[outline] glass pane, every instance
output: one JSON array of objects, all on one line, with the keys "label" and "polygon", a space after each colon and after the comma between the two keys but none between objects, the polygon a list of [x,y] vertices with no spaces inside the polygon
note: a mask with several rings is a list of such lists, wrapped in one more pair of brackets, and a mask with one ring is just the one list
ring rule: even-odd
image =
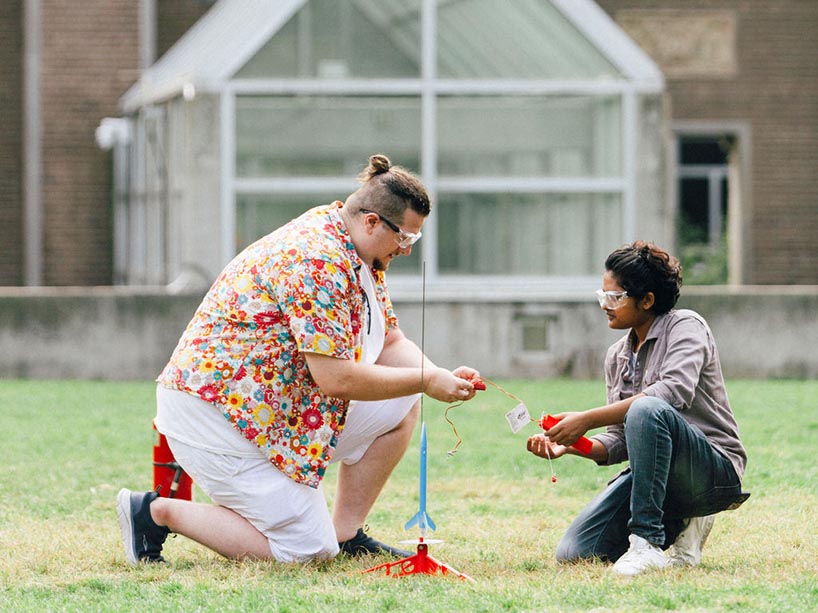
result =
[{"label": "glass pane", "polygon": [[708,223],[709,218],[708,201],[709,188],[707,176],[702,178],[682,178],[679,183],[679,202],[680,242],[684,245],[698,243],[707,243],[709,230]]},{"label": "glass pane", "polygon": [[373,78],[417,78],[420,74],[420,35],[419,0],[357,0],[340,2],[336,0],[311,0],[236,74],[237,78],[316,78],[339,79],[360,77]]},{"label": "glass pane", "polygon": [[680,138],[679,143],[679,163],[685,165],[726,165],[728,162],[728,154],[730,146],[730,139],[719,137],[691,137],[689,138]]},{"label": "glass pane", "polygon": [[443,78],[563,79],[583,79],[616,78],[621,76],[612,64],[592,45],[548,2],[541,0],[516,0],[509,2],[494,0],[459,0],[438,3],[438,73]]},{"label": "glass pane", "polygon": [[260,238],[268,234],[313,207],[333,202],[339,197],[328,194],[286,194],[278,195],[238,194],[236,201],[236,246],[238,251]]},{"label": "glass pane", "polygon": [[413,246],[410,256],[401,256],[392,260],[387,275],[387,284],[390,276],[407,274],[416,275],[421,275],[421,270],[423,246],[422,244],[425,238],[423,238]]},{"label": "glass pane", "polygon": [[438,118],[440,175],[532,176],[537,177],[575,177],[579,176],[612,177],[621,175],[621,124],[620,99],[614,96],[596,97],[585,96],[559,97],[490,96],[486,97],[445,97],[440,99]]},{"label": "glass pane", "polygon": [[619,194],[441,194],[438,208],[438,235],[439,265],[441,273],[464,274],[580,276],[602,274],[605,259],[610,252],[622,244],[621,199]]},{"label": "glass pane", "polygon": [[383,152],[393,161],[416,172],[420,165],[420,100],[413,97],[240,96],[236,102],[236,174],[240,177],[330,176],[355,178],[372,153]]},{"label": "glass pane", "polygon": [[[314,193],[315,194],[238,194],[237,199],[237,217],[236,242],[237,252],[258,239],[268,234],[313,207],[330,203],[344,196]],[[422,240],[413,247],[411,256],[402,256],[393,260],[388,273],[409,273],[416,274],[420,272]]]}]

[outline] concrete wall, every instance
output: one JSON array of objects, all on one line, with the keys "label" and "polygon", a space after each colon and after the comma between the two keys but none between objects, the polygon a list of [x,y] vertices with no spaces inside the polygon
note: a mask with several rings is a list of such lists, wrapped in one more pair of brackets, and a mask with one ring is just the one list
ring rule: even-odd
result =
[{"label": "concrete wall", "polygon": [[[153,379],[159,374],[201,298],[201,294],[173,295],[164,288],[101,288],[0,288],[0,376],[7,378],[95,378],[121,380]],[[553,377],[600,378],[605,348],[622,333],[608,330],[595,302],[586,299],[530,302],[499,302],[427,301],[425,343],[428,355],[442,366],[473,365],[490,377]],[[818,286],[790,287],[749,287],[734,291],[710,287],[686,288],[680,306],[696,309],[709,320],[718,344],[727,377],[781,377],[818,378]],[[410,337],[420,342],[420,302],[405,300],[395,302],[402,326]]]},{"label": "concrete wall", "polygon": [[200,296],[169,295],[164,289],[122,290],[112,287],[96,288],[0,288],[0,368],[6,378],[65,378],[131,380],[155,378],[167,360],[187,322],[200,302]]}]

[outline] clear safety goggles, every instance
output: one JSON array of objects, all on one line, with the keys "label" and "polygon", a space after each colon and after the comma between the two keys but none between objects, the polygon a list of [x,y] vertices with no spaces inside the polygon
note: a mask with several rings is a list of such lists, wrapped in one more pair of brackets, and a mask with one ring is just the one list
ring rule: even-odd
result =
[{"label": "clear safety goggles", "polygon": [[421,232],[415,233],[411,233],[404,230],[392,221],[376,211],[363,208],[359,210],[364,213],[373,213],[388,227],[398,235],[395,238],[396,242],[400,248],[404,249],[416,243],[421,238],[422,234]]},{"label": "clear safety goggles", "polygon": [[605,309],[615,310],[623,306],[628,296],[627,291],[605,291],[599,288],[595,293],[600,306]]}]

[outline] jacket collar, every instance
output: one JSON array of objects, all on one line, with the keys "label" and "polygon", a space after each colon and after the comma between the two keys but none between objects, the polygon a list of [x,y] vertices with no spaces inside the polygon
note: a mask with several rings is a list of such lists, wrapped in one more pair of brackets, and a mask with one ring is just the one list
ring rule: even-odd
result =
[{"label": "jacket collar", "polygon": [[[669,316],[673,311],[657,316],[652,323],[649,329],[643,344],[654,340],[663,336],[669,323]],[[631,328],[626,335],[622,353],[623,359],[629,359],[628,354],[633,352],[633,348],[635,343],[635,332]]]}]

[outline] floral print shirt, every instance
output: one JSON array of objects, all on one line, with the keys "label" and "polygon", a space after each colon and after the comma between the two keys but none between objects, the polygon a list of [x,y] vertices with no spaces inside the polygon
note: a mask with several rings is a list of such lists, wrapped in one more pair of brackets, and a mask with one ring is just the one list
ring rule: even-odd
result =
[{"label": "floral print shirt", "polygon": [[[312,209],[246,248],[222,271],[197,310],[158,380],[165,387],[185,391],[217,406],[238,431],[268,454],[272,463],[293,480],[317,488],[324,474],[345,423],[348,401],[324,395],[311,376],[303,353],[310,352],[359,362],[366,330],[364,297],[359,275],[363,262],[359,259],[340,215],[341,201]],[[373,271],[377,299],[386,319],[386,331],[398,327],[382,271]]]}]

